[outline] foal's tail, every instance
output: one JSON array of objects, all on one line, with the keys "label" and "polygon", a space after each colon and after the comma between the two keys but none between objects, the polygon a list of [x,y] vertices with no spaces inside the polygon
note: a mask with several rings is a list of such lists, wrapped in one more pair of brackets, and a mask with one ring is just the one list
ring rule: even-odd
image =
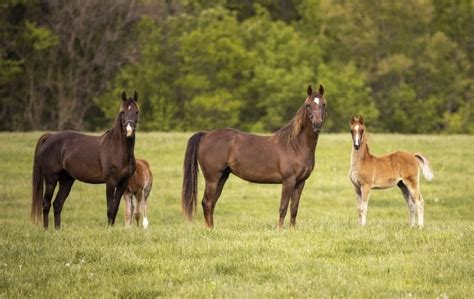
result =
[{"label": "foal's tail", "polygon": [[42,168],[39,164],[39,150],[44,142],[45,142],[50,135],[50,133],[44,133],[38,140],[35,150],[33,166],[32,183],[32,198],[31,219],[34,224],[39,224],[42,218],[43,195],[43,191],[44,179]]},{"label": "foal's tail", "polygon": [[430,167],[428,159],[424,156],[421,154],[417,153],[415,154],[414,154],[417,159],[421,169],[422,169],[423,176],[429,181],[431,181],[432,180],[434,176],[432,171]]},{"label": "foal's tail", "polygon": [[197,190],[198,170],[199,172],[197,159],[198,157],[198,152],[199,146],[201,139],[205,134],[204,132],[198,132],[189,139],[184,159],[183,173],[182,200],[182,210],[185,216],[188,220],[192,220],[193,212],[195,212],[197,203]]}]

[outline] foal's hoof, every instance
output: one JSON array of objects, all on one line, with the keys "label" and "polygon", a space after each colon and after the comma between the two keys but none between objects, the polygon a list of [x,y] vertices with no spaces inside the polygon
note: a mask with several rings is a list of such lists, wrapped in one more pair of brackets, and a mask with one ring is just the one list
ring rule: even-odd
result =
[{"label": "foal's hoof", "polygon": [[146,217],[144,217],[143,220],[143,228],[146,229],[148,228],[149,224],[149,223]]}]

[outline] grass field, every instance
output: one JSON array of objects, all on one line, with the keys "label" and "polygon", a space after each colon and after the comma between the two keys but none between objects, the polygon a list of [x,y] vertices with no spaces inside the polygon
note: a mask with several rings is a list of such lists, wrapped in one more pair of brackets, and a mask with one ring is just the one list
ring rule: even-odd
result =
[{"label": "grass field", "polygon": [[[364,229],[358,226],[353,189],[348,178],[351,143],[349,134],[322,134],[316,154],[316,167],[303,192],[296,228],[275,229],[279,205],[280,185],[254,185],[231,176],[216,207],[214,231],[205,230],[201,208],[192,224],[185,223],[180,212],[180,200],[183,156],[187,139],[192,134],[180,133],[137,133],[136,156],[150,161],[156,181],[149,199],[149,230],[123,228],[123,202],[114,228],[107,227],[105,186],[76,183],[64,207],[62,229],[45,231],[31,224],[29,218],[31,199],[31,173],[34,148],[40,133],[0,133],[0,297],[236,297],[364,297],[474,298],[474,201],[474,161],[472,151],[474,136],[372,135],[370,141],[373,154],[381,154],[398,149],[423,152],[430,160],[435,174],[434,182],[421,181],[421,190],[425,199],[425,229],[409,229],[407,208],[399,190],[373,191],[369,205],[368,224]],[[202,195],[203,181],[201,177],[199,194]]]}]

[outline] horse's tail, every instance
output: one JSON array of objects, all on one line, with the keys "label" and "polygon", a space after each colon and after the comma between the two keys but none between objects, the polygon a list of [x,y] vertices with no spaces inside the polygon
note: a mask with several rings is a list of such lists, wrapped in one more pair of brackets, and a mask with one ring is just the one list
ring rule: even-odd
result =
[{"label": "horse's tail", "polygon": [[414,154],[418,161],[419,165],[422,170],[423,176],[429,181],[431,181],[433,179],[434,175],[430,167],[430,165],[428,159],[424,156],[421,154],[417,153],[415,154]]},{"label": "horse's tail", "polygon": [[184,171],[183,177],[182,194],[182,210],[185,216],[189,220],[191,220],[194,212],[196,211],[197,200],[197,196],[198,168],[198,152],[199,146],[201,139],[205,134],[204,132],[198,132],[189,139],[184,159],[183,171]]},{"label": "horse's tail", "polygon": [[39,224],[42,218],[43,194],[44,177],[42,169],[39,163],[39,150],[44,142],[45,142],[50,135],[50,133],[45,133],[39,138],[35,149],[33,166],[32,183],[32,200],[31,215],[31,219],[34,224]]}]

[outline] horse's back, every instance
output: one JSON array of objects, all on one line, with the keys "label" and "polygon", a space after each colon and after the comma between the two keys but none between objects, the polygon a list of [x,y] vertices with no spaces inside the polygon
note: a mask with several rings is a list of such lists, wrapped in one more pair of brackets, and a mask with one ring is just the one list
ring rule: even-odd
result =
[{"label": "horse's back", "polygon": [[51,134],[44,143],[41,149],[41,154],[43,158],[43,167],[52,173],[57,173],[64,170],[74,178],[85,182],[96,183],[100,183],[102,173],[100,165],[100,156],[99,152],[100,144],[100,137],[87,135],[73,131],[64,131]]},{"label": "horse's back", "polygon": [[228,128],[207,132],[204,136],[199,149],[199,161],[204,174],[210,175],[224,171],[228,167],[232,173],[248,181],[262,183],[277,183],[281,182],[281,175],[279,172],[279,158],[278,151],[274,143],[269,140],[268,136],[262,136],[248,133],[233,129]]}]

